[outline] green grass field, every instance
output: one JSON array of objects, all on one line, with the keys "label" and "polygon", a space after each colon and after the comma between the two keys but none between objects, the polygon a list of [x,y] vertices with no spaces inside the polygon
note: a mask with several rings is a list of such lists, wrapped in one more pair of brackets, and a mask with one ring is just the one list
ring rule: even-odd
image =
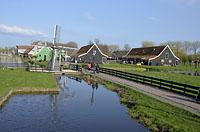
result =
[{"label": "green grass field", "polygon": [[187,111],[182,109],[160,101],[131,89],[128,87],[115,84],[108,82],[104,82],[105,86],[109,89],[110,89],[114,91],[121,91],[117,93],[119,94],[121,103],[128,107],[128,111],[130,116],[133,118],[138,119],[144,126],[149,128],[152,131],[163,131],[190,132],[199,132],[200,130],[200,117]]},{"label": "green grass field", "polygon": [[57,88],[56,83],[54,79],[53,74],[49,73],[42,73],[30,72],[26,71],[23,69],[4,69],[0,68],[0,97],[1,97],[6,94],[9,90],[13,89],[22,88]]},{"label": "green grass field", "polygon": [[[196,86],[200,86],[200,76],[193,76],[181,74],[175,73],[170,72],[170,70],[174,70],[175,68],[185,70],[187,66],[186,67],[182,66],[173,67],[169,66],[161,66],[155,67],[157,66],[152,67],[148,66],[142,66],[138,67],[134,65],[128,64],[121,64],[113,63],[109,63],[107,64],[101,65],[101,67],[109,68],[121,71],[123,71],[137,74],[144,75],[153,77],[177,82],[181,83],[188,84]],[[162,69],[162,71],[152,71],[148,72],[146,71],[146,67],[151,68],[156,68],[160,70]]]}]

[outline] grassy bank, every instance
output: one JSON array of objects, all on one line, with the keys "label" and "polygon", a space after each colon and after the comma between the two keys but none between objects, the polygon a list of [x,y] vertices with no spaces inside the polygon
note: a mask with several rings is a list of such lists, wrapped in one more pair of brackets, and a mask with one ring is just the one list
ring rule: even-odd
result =
[{"label": "grassy bank", "polygon": [[170,131],[189,132],[187,131],[194,132],[199,132],[200,130],[200,117],[187,111],[171,105],[160,101],[148,96],[131,89],[131,88],[124,86],[122,86],[108,82],[104,82],[105,86],[109,89],[113,91],[117,92],[120,97],[120,102],[128,107],[128,112],[132,118],[134,118],[138,120],[146,127],[147,127],[152,131]]},{"label": "grassy bank", "polygon": [[[152,68],[156,68],[160,70],[163,69],[163,71],[162,72],[158,71],[153,71],[149,72],[145,71],[147,67],[137,67],[133,65],[127,64],[114,64],[113,63],[109,64],[101,65],[101,67],[109,68],[121,71],[123,71],[137,74],[144,75],[152,77],[159,78],[163,79],[177,82],[182,83],[184,83],[196,86],[200,86],[200,76],[193,76],[181,74],[173,73],[169,71],[173,69],[173,68],[177,68],[175,67],[164,66],[160,67],[150,67]],[[149,65],[148,68],[150,68]]]},{"label": "grassy bank", "polygon": [[37,89],[52,89],[57,87],[54,79],[52,74],[50,73],[42,73],[30,72],[26,71],[23,69],[2,69],[1,67],[0,72],[0,98],[11,90],[20,89],[24,89],[28,88],[28,89],[32,88]]}]

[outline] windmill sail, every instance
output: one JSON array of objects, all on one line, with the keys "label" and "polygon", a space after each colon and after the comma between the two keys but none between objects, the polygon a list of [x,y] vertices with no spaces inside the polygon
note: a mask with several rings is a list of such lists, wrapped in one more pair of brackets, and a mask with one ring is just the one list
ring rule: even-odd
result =
[{"label": "windmill sail", "polygon": [[53,45],[52,49],[53,47],[51,61],[49,63],[49,67],[52,71],[57,70],[59,70],[59,63],[57,59],[56,58],[57,51],[56,48],[56,44],[59,43],[60,35],[60,28],[61,30],[60,26],[56,25],[55,24],[54,32]]}]

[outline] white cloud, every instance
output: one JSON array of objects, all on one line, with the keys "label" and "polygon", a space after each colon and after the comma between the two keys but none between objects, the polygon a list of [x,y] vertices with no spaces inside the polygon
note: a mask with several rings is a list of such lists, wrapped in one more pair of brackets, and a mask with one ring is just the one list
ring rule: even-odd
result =
[{"label": "white cloud", "polygon": [[9,26],[4,24],[0,24],[0,32],[4,33],[15,34],[25,35],[32,36],[44,36],[46,35],[42,32],[33,30],[20,27],[16,26]]}]

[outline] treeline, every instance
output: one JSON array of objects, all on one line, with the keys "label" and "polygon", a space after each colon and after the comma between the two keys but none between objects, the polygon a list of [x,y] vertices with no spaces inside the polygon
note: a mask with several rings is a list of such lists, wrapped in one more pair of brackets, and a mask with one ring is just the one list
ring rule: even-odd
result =
[{"label": "treeline", "polygon": [[94,44],[94,43],[98,45],[98,46],[103,52],[109,56],[111,56],[114,51],[121,51],[119,50],[125,51],[129,51],[131,48],[132,47],[128,44],[124,44],[122,48],[117,44],[109,44],[103,43],[98,39],[94,39],[94,41],[89,40],[88,44]]}]

